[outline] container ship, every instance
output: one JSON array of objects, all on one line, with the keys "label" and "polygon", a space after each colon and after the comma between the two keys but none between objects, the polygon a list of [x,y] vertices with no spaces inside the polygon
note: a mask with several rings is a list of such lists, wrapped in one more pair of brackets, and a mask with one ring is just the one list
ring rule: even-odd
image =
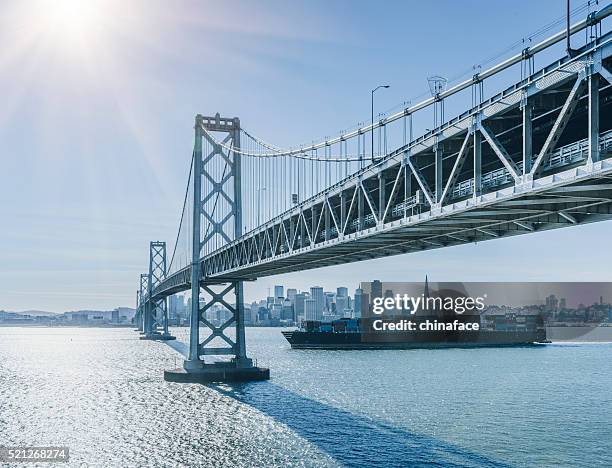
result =
[{"label": "container ship", "polygon": [[[463,315],[444,320],[437,316],[419,316],[387,318],[386,322],[412,321],[414,330],[410,331],[376,331],[380,328],[380,323],[374,325],[375,318],[343,318],[327,322],[319,321],[303,321],[299,330],[281,331],[293,349],[328,349],[332,350],[438,348],[458,347],[515,346],[546,343],[546,331],[541,314],[519,314],[509,313],[500,315]],[[427,324],[450,324],[459,322],[465,324],[478,324],[477,330],[427,329]]]}]

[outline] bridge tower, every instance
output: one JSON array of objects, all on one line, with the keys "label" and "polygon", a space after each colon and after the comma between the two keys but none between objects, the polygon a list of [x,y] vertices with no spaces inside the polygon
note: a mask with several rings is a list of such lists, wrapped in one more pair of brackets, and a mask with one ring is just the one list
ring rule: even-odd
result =
[{"label": "bridge tower", "polygon": [[138,330],[142,333],[140,334],[145,334],[145,322],[146,318],[145,311],[145,307],[146,297],[148,293],[148,274],[144,273],[140,275],[138,298],[138,308],[137,312]]},{"label": "bridge tower", "polygon": [[136,309],[134,319],[134,324],[138,327],[134,330],[142,332],[143,331],[142,322],[142,315],[140,303],[140,290],[136,290]]},{"label": "bridge tower", "polygon": [[[241,158],[239,153],[232,149],[240,149],[240,122],[238,118],[224,118],[217,113],[214,117],[196,116],[193,170],[193,223],[191,278],[191,311],[189,353],[188,359],[184,361],[184,369],[165,372],[165,378],[170,381],[199,382],[227,380],[240,381],[269,379],[269,370],[254,366],[252,360],[247,357],[245,339],[243,281],[233,280],[220,282],[206,275],[207,266],[201,258],[223,244],[229,243],[242,235],[241,177]],[[208,312],[220,308],[227,310],[229,317],[218,327],[209,319]],[[206,356],[222,356],[231,356],[231,361],[205,362]],[[233,338],[225,332],[233,325],[235,332]],[[206,330],[207,336],[200,340],[200,327]],[[219,141],[211,137],[211,133],[223,135]]]},{"label": "bridge tower", "polygon": [[153,297],[154,288],[166,277],[167,269],[166,243],[161,241],[150,241],[149,258],[149,271],[147,275],[141,275],[141,288],[143,285],[143,276],[146,276],[146,295],[147,299],[144,303],[144,328],[145,336],[141,339],[154,339],[169,340],[176,339],[168,332],[168,310],[166,297],[158,298]]}]

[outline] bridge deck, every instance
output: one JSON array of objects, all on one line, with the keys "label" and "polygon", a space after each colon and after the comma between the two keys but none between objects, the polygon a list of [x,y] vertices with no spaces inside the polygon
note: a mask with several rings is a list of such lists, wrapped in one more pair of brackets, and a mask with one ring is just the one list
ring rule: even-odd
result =
[{"label": "bridge deck", "polygon": [[[612,126],[610,108],[612,97],[610,81],[612,35],[608,34],[583,48],[577,57],[561,59],[387,156],[379,163],[367,167],[202,259],[203,276],[212,282],[259,277],[509,236],[608,219],[612,216]],[[190,266],[168,276],[154,291],[155,296],[168,295],[190,288]],[[527,134],[531,134],[528,144],[533,144],[533,158],[524,159]],[[594,107],[597,111],[598,129],[592,123]]]}]

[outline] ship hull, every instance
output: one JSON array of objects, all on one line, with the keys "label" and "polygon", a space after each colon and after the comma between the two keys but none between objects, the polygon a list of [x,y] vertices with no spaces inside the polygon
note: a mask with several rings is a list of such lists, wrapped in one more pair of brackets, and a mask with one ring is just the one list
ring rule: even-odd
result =
[{"label": "ship hull", "polygon": [[340,350],[377,349],[455,348],[519,346],[533,345],[546,342],[546,335],[544,330],[535,330],[533,331],[481,331],[474,333],[442,333],[438,334],[429,332],[425,333],[397,333],[392,335],[354,332],[348,333],[335,333],[311,331],[282,331],[283,334],[293,349],[317,349]]}]

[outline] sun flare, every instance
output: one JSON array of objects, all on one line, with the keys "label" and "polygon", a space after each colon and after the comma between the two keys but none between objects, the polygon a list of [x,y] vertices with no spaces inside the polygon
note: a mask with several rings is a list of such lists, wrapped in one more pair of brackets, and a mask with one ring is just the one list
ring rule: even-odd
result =
[{"label": "sun flare", "polygon": [[48,20],[51,28],[61,34],[65,34],[69,36],[82,36],[96,26],[96,20],[100,12],[100,4],[89,0],[85,1],[73,0],[60,0],[52,2],[48,10]]},{"label": "sun flare", "polygon": [[31,26],[34,32],[43,37],[48,45],[72,49],[86,47],[99,37],[103,25],[109,18],[108,11],[108,3],[103,0],[41,0],[33,10],[31,16]]}]

